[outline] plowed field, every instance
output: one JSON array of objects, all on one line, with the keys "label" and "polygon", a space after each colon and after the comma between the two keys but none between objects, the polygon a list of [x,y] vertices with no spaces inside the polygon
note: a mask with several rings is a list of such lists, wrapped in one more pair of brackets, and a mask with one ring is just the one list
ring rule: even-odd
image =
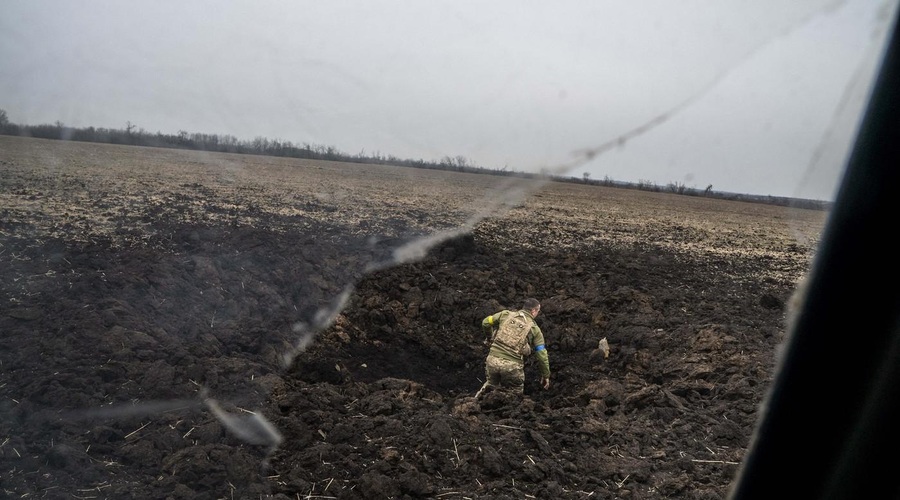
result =
[{"label": "plowed field", "polygon": [[[527,195],[504,209],[478,213],[509,194],[508,177],[377,166],[0,137],[0,488],[8,498],[360,498],[636,498],[724,498],[748,445],[785,336],[786,303],[810,264],[827,213],[815,211],[568,183],[519,181]],[[524,397],[493,390],[477,401],[472,397],[484,379],[485,338],[479,324],[486,315],[519,305],[528,296],[543,302],[538,322],[547,340],[552,373],[550,390],[541,390],[536,366],[527,362]],[[469,222],[473,230],[437,243],[422,258],[405,261],[399,253]],[[610,343],[608,359],[596,349],[602,337]]]}]

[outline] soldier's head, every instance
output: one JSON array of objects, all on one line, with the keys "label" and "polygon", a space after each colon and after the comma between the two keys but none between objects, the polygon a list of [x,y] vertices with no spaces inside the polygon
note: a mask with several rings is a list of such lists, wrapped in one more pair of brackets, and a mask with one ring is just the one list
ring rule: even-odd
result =
[{"label": "soldier's head", "polygon": [[523,310],[529,311],[533,317],[537,317],[540,311],[540,304],[538,300],[534,298],[526,298],[523,304]]}]

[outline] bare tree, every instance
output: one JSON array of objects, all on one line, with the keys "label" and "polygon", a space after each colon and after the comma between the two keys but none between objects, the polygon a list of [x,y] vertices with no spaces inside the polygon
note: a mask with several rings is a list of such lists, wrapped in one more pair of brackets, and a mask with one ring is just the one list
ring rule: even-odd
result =
[{"label": "bare tree", "polygon": [[668,184],[668,189],[673,193],[680,194],[684,194],[687,188],[684,183],[676,182],[672,182]]}]

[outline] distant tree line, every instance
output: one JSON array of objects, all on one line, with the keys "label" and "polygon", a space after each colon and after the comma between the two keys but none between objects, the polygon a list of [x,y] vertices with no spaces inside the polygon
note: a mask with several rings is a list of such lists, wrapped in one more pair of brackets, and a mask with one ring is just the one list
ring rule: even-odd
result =
[{"label": "distant tree line", "polygon": [[[480,173],[488,172],[501,173],[506,170],[492,170],[475,164],[462,155],[444,157],[435,161],[420,159],[406,159],[380,153],[366,154],[364,150],[356,154],[349,154],[333,146],[316,144],[301,143],[258,136],[251,140],[240,139],[232,135],[191,132],[180,130],[177,134],[151,133],[127,121],[124,130],[89,126],[82,128],[67,126],[58,121],[54,124],[28,125],[10,123],[5,110],[0,109],[0,134],[47,139],[180,149],[243,154],[249,154],[333,161],[379,164]],[[534,174],[516,173],[528,177],[535,177]]]},{"label": "distant tree line", "polygon": [[[589,173],[584,173],[581,182],[587,184],[663,193],[664,192],[687,196],[699,196],[734,201],[740,201],[817,210],[829,210],[834,202],[820,200],[773,196],[769,195],[758,195],[718,191],[714,191],[712,183],[703,189],[688,186],[679,182],[671,182],[665,186],[661,186],[649,180],[641,179],[634,183],[614,180],[607,176],[600,180],[591,180]],[[570,178],[568,182],[575,182],[575,178]]]},{"label": "distant tree line", "polygon": [[[332,146],[286,141],[258,136],[251,140],[240,139],[232,135],[191,132],[181,130],[176,134],[150,133],[128,121],[124,129],[99,128],[91,126],[82,128],[66,126],[60,120],[53,124],[31,125],[17,124],[10,122],[5,110],[0,109],[0,134],[38,138],[152,147],[186,149],[230,153],[263,155],[293,158],[399,166],[518,177],[535,179],[548,177],[546,175],[509,170],[506,166],[499,170],[478,166],[462,155],[444,157],[435,161],[420,159],[405,159],[379,153],[366,154],[364,150],[356,154],[348,154]],[[712,184],[701,190],[686,186],[682,183],[674,182],[663,188],[650,181],[643,180],[633,183],[612,180],[608,176],[601,180],[590,179],[590,172],[585,172],[581,179],[567,176],[548,176],[553,181],[575,183],[695,196],[824,210],[831,206],[830,202],[782,197],[764,196],[712,191]]]},{"label": "distant tree line", "polygon": [[[423,168],[436,168],[463,171],[487,170],[474,164],[462,156],[452,157],[448,156],[436,161],[402,159],[392,155],[367,154],[363,151],[355,155],[344,152],[333,146],[304,143],[299,144],[289,141],[258,136],[251,140],[240,139],[232,135],[191,132],[180,130],[177,134],[151,133],[128,122],[123,130],[90,126],[82,128],[66,126],[59,121],[54,124],[24,125],[10,123],[8,119],[0,122],[0,134],[50,139],[167,148],[171,148],[243,154],[251,154],[309,159],[364,163],[387,164]],[[5,113],[0,109],[0,117],[5,117]]]}]

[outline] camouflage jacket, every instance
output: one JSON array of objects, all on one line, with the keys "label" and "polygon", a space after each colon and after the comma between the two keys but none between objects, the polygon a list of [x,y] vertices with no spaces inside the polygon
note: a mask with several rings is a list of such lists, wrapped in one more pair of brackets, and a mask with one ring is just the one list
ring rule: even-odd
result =
[{"label": "camouflage jacket", "polygon": [[[499,327],[511,314],[515,314],[520,311],[503,310],[487,317],[482,322],[482,327],[486,334],[490,335],[492,340],[489,355],[517,362],[524,366],[524,355],[520,352],[515,352],[500,343],[493,342],[495,332]],[[550,376],[549,358],[542,332],[534,320],[529,311],[521,311],[534,323],[527,335],[527,341],[538,362],[539,369],[542,377],[546,378]]]}]

